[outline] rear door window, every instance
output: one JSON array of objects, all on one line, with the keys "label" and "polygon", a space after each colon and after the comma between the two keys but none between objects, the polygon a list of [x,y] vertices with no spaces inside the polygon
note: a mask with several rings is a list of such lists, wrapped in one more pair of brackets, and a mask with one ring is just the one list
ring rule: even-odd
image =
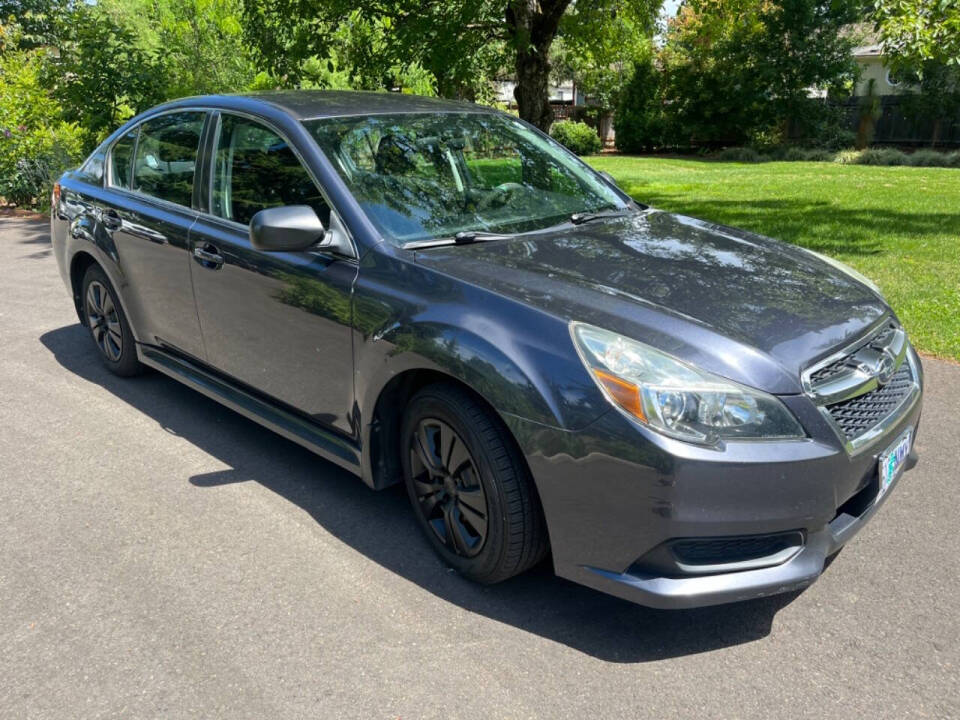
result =
[{"label": "rear door window", "polygon": [[192,205],[193,189],[199,143],[203,128],[205,114],[201,112],[183,112],[161,115],[142,124],[134,162],[132,187],[138,192],[187,207]]},{"label": "rear door window", "polygon": [[130,189],[130,174],[133,154],[139,128],[135,128],[127,133],[113,144],[110,154],[110,185],[115,187]]},{"label": "rear door window", "polygon": [[76,172],[76,176],[83,181],[96,185],[101,185],[103,177],[106,152],[102,147],[92,154]]}]

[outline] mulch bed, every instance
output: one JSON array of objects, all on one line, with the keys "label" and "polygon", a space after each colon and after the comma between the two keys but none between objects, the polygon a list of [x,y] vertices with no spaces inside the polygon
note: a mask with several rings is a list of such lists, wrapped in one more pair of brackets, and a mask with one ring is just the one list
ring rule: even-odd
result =
[{"label": "mulch bed", "polygon": [[14,206],[0,206],[0,219],[7,218],[42,220],[48,219],[47,215]]}]

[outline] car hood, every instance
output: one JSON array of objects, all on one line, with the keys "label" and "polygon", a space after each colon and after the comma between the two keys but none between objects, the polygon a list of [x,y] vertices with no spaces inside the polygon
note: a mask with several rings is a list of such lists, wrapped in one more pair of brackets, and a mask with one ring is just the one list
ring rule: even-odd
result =
[{"label": "car hood", "polygon": [[587,322],[626,334],[723,375],[774,392],[799,392],[800,369],[865,330],[890,311],[880,297],[866,286],[802,249],[748,232],[650,209],[625,217],[504,240],[417,250],[416,262],[564,319]]}]

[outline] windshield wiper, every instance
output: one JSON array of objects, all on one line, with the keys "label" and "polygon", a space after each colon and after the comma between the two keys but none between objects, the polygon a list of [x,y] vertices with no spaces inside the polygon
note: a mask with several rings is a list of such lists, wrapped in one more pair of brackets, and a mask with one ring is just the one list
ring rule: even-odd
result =
[{"label": "windshield wiper", "polygon": [[454,234],[454,240],[456,244],[467,244],[480,241],[508,239],[514,237],[514,234],[506,233],[496,233],[485,231],[462,231]]},{"label": "windshield wiper", "polygon": [[586,212],[574,213],[569,217],[569,221],[574,225],[578,225],[597,220],[623,216],[634,212],[633,208],[621,208],[592,212]]},{"label": "windshield wiper", "polygon": [[450,245],[452,240],[454,245],[462,245],[493,240],[501,240],[513,238],[516,234],[504,233],[496,233],[484,231],[471,231],[460,231],[451,237],[441,238],[409,242],[403,245],[402,249],[421,249],[440,246]]}]

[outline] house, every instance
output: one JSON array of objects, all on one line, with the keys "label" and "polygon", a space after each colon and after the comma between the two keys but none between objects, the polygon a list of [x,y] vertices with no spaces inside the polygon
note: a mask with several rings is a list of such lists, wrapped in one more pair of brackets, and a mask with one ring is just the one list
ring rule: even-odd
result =
[{"label": "house", "polygon": [[921,90],[916,83],[898,76],[888,65],[881,44],[868,32],[861,35],[860,45],[854,48],[853,56],[860,70],[860,74],[855,86],[853,96],[843,103],[851,128],[857,132],[858,143],[907,147],[931,146],[950,147],[960,146],[960,118],[936,118],[918,114],[916,109],[911,110],[909,96]]},{"label": "house", "polygon": [[882,48],[879,43],[871,43],[854,48],[853,55],[860,69],[860,76],[855,87],[854,96],[863,97],[870,94],[870,83],[873,82],[873,94],[879,97],[897,95],[908,89],[910,85],[899,79],[885,64]]},{"label": "house", "polygon": [[[549,83],[548,90],[550,103],[558,105],[584,105],[584,98],[576,89],[572,80],[567,80],[559,84]],[[505,104],[509,107],[516,107],[514,92],[517,83],[512,80],[498,80],[494,84],[497,95],[497,101]]]}]

